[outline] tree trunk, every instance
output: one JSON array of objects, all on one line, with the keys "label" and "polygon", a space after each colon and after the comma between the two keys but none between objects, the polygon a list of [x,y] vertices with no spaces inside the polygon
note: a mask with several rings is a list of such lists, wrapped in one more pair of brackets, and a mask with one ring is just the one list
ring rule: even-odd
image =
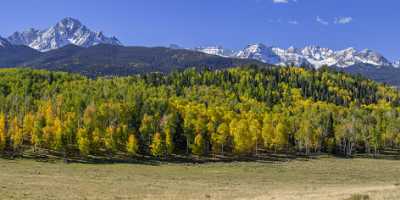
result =
[{"label": "tree trunk", "polygon": [[258,143],[256,139],[255,151],[255,155],[258,156]]},{"label": "tree trunk", "polygon": [[189,141],[190,140],[186,139],[187,144],[186,145],[186,154],[189,154]]}]

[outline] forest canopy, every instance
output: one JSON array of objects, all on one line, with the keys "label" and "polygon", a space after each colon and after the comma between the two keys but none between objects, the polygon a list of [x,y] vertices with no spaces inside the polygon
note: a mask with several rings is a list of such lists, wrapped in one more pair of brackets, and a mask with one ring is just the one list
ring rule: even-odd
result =
[{"label": "forest canopy", "polygon": [[156,157],[166,157],[174,155],[239,155],[250,156],[268,152],[300,153],[308,155],[321,152],[349,156],[355,153],[377,154],[384,149],[397,148],[400,144],[400,103],[397,89],[357,76],[353,76],[327,69],[313,70],[295,67],[261,68],[254,66],[215,71],[190,69],[168,74],[154,73],[125,77],[107,77],[91,79],[75,74],[26,69],[0,69],[0,152],[19,155],[28,150],[35,152],[41,150],[60,152],[66,156],[111,155],[122,154],[130,156],[149,155]]}]

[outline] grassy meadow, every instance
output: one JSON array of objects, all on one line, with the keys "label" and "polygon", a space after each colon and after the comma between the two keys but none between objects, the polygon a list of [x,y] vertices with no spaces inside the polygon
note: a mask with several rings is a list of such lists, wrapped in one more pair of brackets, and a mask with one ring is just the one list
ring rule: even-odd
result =
[{"label": "grassy meadow", "polygon": [[392,160],[357,159],[344,159],[329,157],[321,157],[316,159],[306,160],[293,160],[285,162],[241,162],[194,164],[185,163],[179,164],[164,163],[134,164],[82,164],[78,163],[66,164],[59,160],[42,162],[33,160],[0,160],[0,199],[36,199],[40,200],[53,199],[164,199],[284,199],[342,199],[346,200],[369,199],[400,199],[400,161]]}]

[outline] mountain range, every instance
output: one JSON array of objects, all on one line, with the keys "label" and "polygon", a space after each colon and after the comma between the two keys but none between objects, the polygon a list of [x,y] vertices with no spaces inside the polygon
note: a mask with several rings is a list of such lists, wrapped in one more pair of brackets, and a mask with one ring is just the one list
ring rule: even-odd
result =
[{"label": "mountain range", "polygon": [[194,48],[192,50],[228,58],[253,59],[261,62],[279,66],[299,66],[310,67],[316,69],[327,66],[333,69],[353,74],[358,74],[376,81],[382,82],[399,87],[400,85],[400,60],[392,62],[387,59],[381,54],[370,49],[358,50],[354,48],[349,48],[342,50],[335,51],[331,49],[317,46],[308,46],[301,48],[290,47],[286,49],[270,46],[260,43],[247,45],[244,49],[237,51],[228,50],[220,46],[202,47]]},{"label": "mountain range", "polygon": [[89,76],[108,75],[126,75],[147,72],[169,72],[175,69],[180,69],[189,67],[218,69],[250,64],[255,64],[265,66],[275,65],[280,66],[303,66],[318,69],[324,66],[354,74],[360,74],[368,78],[397,86],[400,86],[400,61],[391,62],[378,52],[367,49],[361,51],[351,48],[337,51],[317,46],[307,46],[303,48],[292,47],[285,49],[266,45],[260,43],[248,45],[244,49],[237,51],[228,50],[220,46],[186,49],[173,44],[169,48],[163,47],[133,47],[125,46],[115,37],[107,37],[101,32],[92,31],[76,19],[66,17],[48,29],[42,30],[31,28],[21,32],[17,32],[6,38],[0,37],[0,67],[27,67],[54,70],[58,70],[81,73]]},{"label": "mountain range", "polygon": [[393,67],[398,68],[400,64],[400,61],[395,62],[391,62],[383,56],[377,52],[367,49],[359,51],[354,48],[348,48],[343,50],[335,51],[331,49],[317,46],[308,46],[301,48],[290,47],[286,49],[270,46],[259,43],[249,45],[242,50],[238,51],[227,50],[220,46],[195,48],[194,50],[210,54],[226,57],[249,59],[255,59],[265,63],[287,66],[291,65],[298,66],[304,66],[313,67],[317,69],[323,66],[335,67],[340,68],[345,68],[358,65],[367,65],[376,66],[377,68],[386,67]]}]

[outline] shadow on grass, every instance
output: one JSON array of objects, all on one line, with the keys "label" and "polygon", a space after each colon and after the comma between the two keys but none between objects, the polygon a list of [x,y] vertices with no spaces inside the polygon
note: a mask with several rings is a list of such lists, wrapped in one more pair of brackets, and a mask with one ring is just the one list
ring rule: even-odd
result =
[{"label": "shadow on grass", "polygon": [[311,156],[288,154],[264,154],[256,156],[235,156],[229,155],[223,156],[219,155],[215,156],[210,156],[174,155],[166,157],[156,157],[139,155],[131,157],[122,154],[110,156],[95,156],[91,155],[86,157],[76,156],[68,156],[67,158],[57,153],[52,152],[44,154],[26,153],[19,155],[4,155],[0,158],[11,160],[22,159],[27,159],[34,160],[38,162],[56,163],[58,162],[71,163],[94,164],[137,164],[157,166],[164,164],[196,164],[219,163],[249,162],[266,163],[282,163],[294,160],[309,161],[307,160],[318,159],[319,155]]},{"label": "shadow on grass", "polygon": [[40,162],[56,163],[61,161],[67,164],[70,163],[95,164],[137,164],[157,166],[164,164],[196,164],[219,163],[249,162],[264,163],[268,164],[277,163],[283,163],[296,160],[299,161],[308,161],[325,157],[333,157],[337,159],[351,159],[356,158],[375,159],[396,160],[400,160],[400,155],[386,152],[381,154],[355,154],[350,157],[347,157],[335,154],[320,153],[316,153],[309,155],[298,153],[277,153],[265,152],[255,156],[220,155],[208,156],[178,155],[173,155],[166,157],[156,157],[144,155],[130,156],[122,153],[113,155],[103,155],[97,156],[91,155],[84,157],[78,155],[80,154],[68,155],[66,158],[64,154],[54,151],[47,150],[39,152],[31,152],[29,151],[19,155],[15,155],[11,152],[3,154],[1,158],[10,160],[21,159],[28,159]]}]

